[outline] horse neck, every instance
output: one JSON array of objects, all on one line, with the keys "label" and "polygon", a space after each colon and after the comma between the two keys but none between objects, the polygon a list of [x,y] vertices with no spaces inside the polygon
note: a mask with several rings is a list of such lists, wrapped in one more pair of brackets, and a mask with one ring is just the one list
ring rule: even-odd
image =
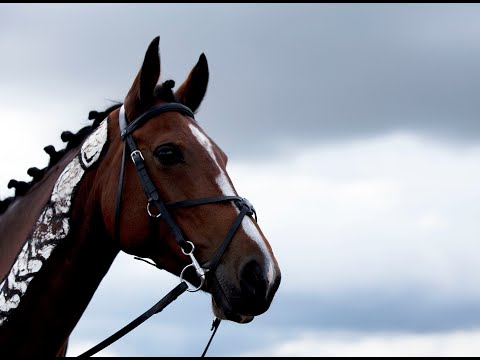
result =
[{"label": "horse neck", "polygon": [[22,355],[30,354],[55,356],[62,349],[87,306],[98,286],[110,267],[119,251],[106,231],[97,198],[101,190],[96,186],[97,168],[93,167],[86,172],[77,187],[70,211],[69,228],[69,235],[58,243],[39,271],[35,274],[15,311],[0,328],[0,347],[3,352]]}]

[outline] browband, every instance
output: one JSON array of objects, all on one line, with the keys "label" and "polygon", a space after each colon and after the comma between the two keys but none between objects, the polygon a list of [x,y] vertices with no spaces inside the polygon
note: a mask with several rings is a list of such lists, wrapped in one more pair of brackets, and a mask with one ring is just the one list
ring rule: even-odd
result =
[{"label": "browband", "polygon": [[154,117],[159,114],[167,112],[177,112],[194,118],[194,115],[190,108],[182,104],[178,103],[168,103],[155,106],[139,116],[128,125],[127,122],[125,112],[125,106],[120,107],[119,118],[120,134],[123,139],[141,125],[147,120]]}]

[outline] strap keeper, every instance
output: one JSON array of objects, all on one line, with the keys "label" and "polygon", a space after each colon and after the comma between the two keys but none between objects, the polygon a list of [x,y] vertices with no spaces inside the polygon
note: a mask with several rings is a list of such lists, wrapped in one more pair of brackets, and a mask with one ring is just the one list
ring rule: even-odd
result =
[{"label": "strap keeper", "polygon": [[158,201],[159,199],[158,193],[155,189],[155,191],[151,193],[147,201],[150,202]]}]

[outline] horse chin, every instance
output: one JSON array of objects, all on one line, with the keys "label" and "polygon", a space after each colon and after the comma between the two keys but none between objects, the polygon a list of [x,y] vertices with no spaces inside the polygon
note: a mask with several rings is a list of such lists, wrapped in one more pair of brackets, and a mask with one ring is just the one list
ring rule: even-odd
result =
[{"label": "horse chin", "polygon": [[254,316],[246,315],[244,315],[236,313],[223,309],[217,305],[213,296],[212,294],[212,310],[215,316],[220,319],[225,320],[229,320],[238,323],[247,323],[251,322],[254,318]]}]

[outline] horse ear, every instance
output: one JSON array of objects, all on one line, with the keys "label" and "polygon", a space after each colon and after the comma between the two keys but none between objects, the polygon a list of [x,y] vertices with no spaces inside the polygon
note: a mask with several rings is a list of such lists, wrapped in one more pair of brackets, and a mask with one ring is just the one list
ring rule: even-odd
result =
[{"label": "horse ear", "polygon": [[209,75],[208,65],[206,57],[202,52],[197,63],[191,71],[184,83],[179,87],[175,93],[176,98],[183,104],[189,107],[194,112],[197,110],[205,95],[208,83]]},{"label": "horse ear", "polygon": [[143,64],[132,85],[125,99],[125,107],[130,114],[129,115],[137,112],[143,110],[143,108],[150,104],[153,99],[154,93],[154,89],[160,77],[160,67],[159,44],[159,38],[157,35],[150,44],[146,52]]}]

